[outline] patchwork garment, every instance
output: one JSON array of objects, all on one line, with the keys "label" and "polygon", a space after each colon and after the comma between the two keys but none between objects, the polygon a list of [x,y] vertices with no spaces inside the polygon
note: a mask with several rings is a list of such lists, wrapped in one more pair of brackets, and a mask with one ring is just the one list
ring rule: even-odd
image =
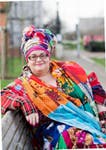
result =
[{"label": "patchwork garment", "polygon": [[[28,69],[24,69],[23,76],[16,80],[14,86],[9,86],[10,92],[11,90],[9,97],[11,97],[11,92],[19,96],[15,98],[15,102],[19,102],[20,103],[13,104],[17,107],[21,106],[23,111],[25,115],[29,114],[35,111],[39,113],[40,117],[40,121],[34,136],[34,146],[38,149],[60,149],[83,148],[97,148],[106,147],[106,135],[102,131],[100,126],[98,113],[95,102],[98,103],[99,99],[100,98],[96,99],[98,94],[99,92],[102,99],[99,103],[105,105],[106,94],[102,87],[95,90],[94,86],[97,86],[96,81],[93,85],[92,75],[87,76],[84,70],[77,63],[73,62],[62,62],[52,61],[50,69],[51,73],[56,80],[57,84],[57,88],[47,84],[39,79],[31,73],[30,73]],[[6,100],[5,94],[3,94],[3,98],[2,109],[5,112],[9,105],[4,105],[4,100]],[[98,86],[102,86],[98,82]],[[9,103],[11,103],[8,98]],[[20,98],[21,103],[19,101]],[[23,106],[25,109],[24,111]]]}]

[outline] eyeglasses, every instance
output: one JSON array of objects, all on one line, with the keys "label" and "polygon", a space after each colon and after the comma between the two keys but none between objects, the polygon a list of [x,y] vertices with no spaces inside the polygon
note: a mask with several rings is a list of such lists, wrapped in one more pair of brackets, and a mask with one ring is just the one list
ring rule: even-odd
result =
[{"label": "eyeglasses", "polygon": [[45,60],[48,56],[49,58],[49,55],[45,53],[43,53],[38,56],[34,54],[28,57],[28,59],[32,61],[36,61],[38,57],[42,60]]}]

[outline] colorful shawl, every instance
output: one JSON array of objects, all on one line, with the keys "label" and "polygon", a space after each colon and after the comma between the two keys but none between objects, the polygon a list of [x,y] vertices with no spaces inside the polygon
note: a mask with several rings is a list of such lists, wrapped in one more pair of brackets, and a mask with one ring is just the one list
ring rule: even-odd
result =
[{"label": "colorful shawl", "polygon": [[101,132],[101,129],[98,120],[97,112],[93,98],[93,95],[85,72],[79,65],[74,62],[65,62],[67,63],[51,61],[51,72],[54,77],[55,77],[57,82],[58,88],[56,88],[42,81],[32,74],[31,75],[22,77],[22,83],[27,93],[29,98],[33,103],[44,115],[53,120],[58,122],[63,123],[69,126],[75,127],[87,131],[93,135],[94,141],[98,141],[98,145],[102,143],[101,138],[106,138],[106,135]]}]

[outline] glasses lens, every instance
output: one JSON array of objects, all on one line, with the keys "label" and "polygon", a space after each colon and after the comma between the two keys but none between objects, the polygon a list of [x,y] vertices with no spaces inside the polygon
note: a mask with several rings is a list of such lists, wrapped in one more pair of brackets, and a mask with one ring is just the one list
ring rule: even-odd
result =
[{"label": "glasses lens", "polygon": [[38,56],[36,55],[29,56],[29,60],[34,61],[36,61],[38,57],[39,58],[42,60],[46,59],[48,56],[49,55],[45,53]]}]

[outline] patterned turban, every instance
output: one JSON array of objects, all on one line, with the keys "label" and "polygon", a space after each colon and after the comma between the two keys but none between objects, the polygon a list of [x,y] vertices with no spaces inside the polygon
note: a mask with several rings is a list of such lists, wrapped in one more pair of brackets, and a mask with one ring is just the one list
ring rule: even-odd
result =
[{"label": "patterned turban", "polygon": [[36,29],[35,26],[31,25],[32,26],[27,27],[23,30],[23,34],[21,47],[21,51],[23,52],[26,59],[27,61],[28,59],[28,57],[32,51],[38,50],[42,50],[49,54],[51,54],[51,50],[55,47],[56,43],[56,38],[54,34],[48,29]]}]

